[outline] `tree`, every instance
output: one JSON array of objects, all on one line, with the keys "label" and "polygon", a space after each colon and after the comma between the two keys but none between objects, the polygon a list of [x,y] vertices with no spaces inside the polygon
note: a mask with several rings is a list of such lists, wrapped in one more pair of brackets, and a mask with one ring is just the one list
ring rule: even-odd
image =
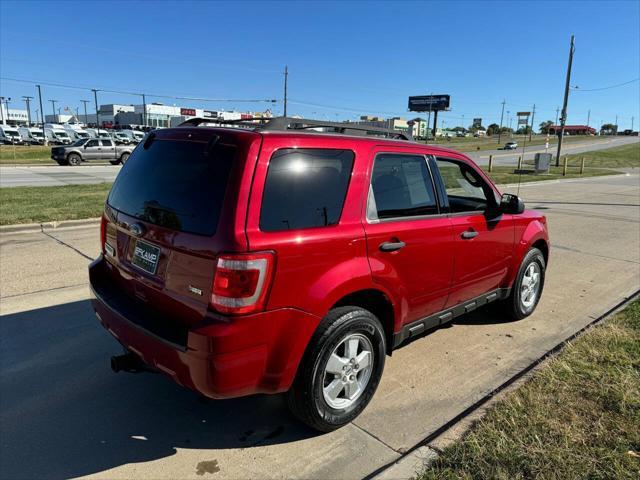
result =
[{"label": "tree", "polygon": [[500,129],[501,133],[510,133],[514,130],[508,127],[504,126]]},{"label": "tree", "polygon": [[487,135],[489,135],[491,136],[498,133],[500,128],[498,124],[494,123],[491,123],[487,128]]},{"label": "tree", "polygon": [[540,133],[543,134],[548,134],[549,132],[550,127],[554,125],[554,122],[550,120],[546,120],[548,121],[541,122],[539,125]]},{"label": "tree", "polygon": [[526,135],[524,134],[529,134],[532,130],[531,126],[527,125],[527,126],[519,128],[516,133],[519,134]]},{"label": "tree", "polygon": [[604,135],[612,135],[617,133],[617,125],[610,123],[606,123],[608,124],[603,124],[600,130],[601,134]]}]

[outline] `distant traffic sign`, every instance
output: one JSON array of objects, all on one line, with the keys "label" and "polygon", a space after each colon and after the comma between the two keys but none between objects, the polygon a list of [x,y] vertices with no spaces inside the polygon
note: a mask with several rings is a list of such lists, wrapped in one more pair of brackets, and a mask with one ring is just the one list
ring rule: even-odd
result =
[{"label": "distant traffic sign", "polygon": [[437,111],[448,110],[450,103],[450,95],[426,95],[422,96],[413,96],[409,97],[408,108],[411,111],[418,112]]}]

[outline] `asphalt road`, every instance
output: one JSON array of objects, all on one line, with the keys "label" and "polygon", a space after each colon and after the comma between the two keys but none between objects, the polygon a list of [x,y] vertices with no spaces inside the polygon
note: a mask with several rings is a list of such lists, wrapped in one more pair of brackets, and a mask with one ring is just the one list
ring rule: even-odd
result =
[{"label": "asphalt road", "polygon": [[[88,184],[106,182],[113,182],[121,167],[106,165],[60,166],[30,166],[0,167],[0,187],[29,186],[53,186],[77,184]],[[584,139],[584,141],[568,142],[563,146],[563,152],[570,154],[610,148],[639,141],[638,137],[615,137],[611,138]],[[488,163],[489,155],[494,154],[495,165],[516,165],[518,156],[522,154],[522,147],[514,151],[495,150],[465,153],[476,162],[483,165]],[[544,146],[534,146],[525,148],[525,159],[533,158],[535,153],[544,152]],[[556,155],[553,146],[548,150]]]},{"label": "asphalt road", "polygon": [[637,290],[640,284],[640,176],[630,175],[521,185],[520,194],[530,206],[547,212],[553,245],[544,294],[535,315],[518,322],[505,322],[496,309],[482,309],[397,350],[387,362],[383,380],[371,404],[356,422],[330,434],[318,434],[300,425],[287,413],[282,396],[260,396],[222,401],[206,401],[157,374],[112,374],[108,358],[121,350],[113,338],[97,324],[88,301],[86,264],[98,251],[98,227],[61,230],[27,234],[3,234],[0,240],[0,469],[1,479],[90,477],[101,478],[361,478],[392,461],[564,339]]}]

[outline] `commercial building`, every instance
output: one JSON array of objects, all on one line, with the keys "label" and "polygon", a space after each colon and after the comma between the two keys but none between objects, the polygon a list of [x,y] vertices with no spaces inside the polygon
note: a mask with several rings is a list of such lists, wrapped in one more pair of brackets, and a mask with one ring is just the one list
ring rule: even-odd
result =
[{"label": "commercial building", "polygon": [[[565,135],[595,135],[597,130],[593,128],[586,125],[565,125],[564,129]],[[559,133],[561,129],[561,126],[553,125],[549,127],[549,135],[555,135]]]},{"label": "commercial building", "polygon": [[28,123],[28,115],[26,109],[17,109],[7,108],[6,102],[1,102],[0,107],[0,123],[4,124],[13,125],[22,125]]}]

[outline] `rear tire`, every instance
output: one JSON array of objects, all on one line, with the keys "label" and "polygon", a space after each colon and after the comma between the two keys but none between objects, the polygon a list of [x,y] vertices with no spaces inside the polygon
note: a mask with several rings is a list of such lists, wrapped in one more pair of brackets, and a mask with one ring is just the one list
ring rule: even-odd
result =
[{"label": "rear tire", "polygon": [[287,395],[288,406],[295,416],[310,427],[323,432],[328,432],[341,427],[355,419],[365,408],[375,393],[383,372],[386,352],[386,339],[384,330],[380,322],[371,312],[355,306],[347,306],[334,309],[323,319],[308,346],[300,365],[293,385]]},{"label": "rear tire", "polygon": [[120,163],[124,165],[128,159],[130,155],[129,153],[123,153],[120,158]]},{"label": "rear tire", "polygon": [[531,248],[527,253],[523,259],[509,296],[508,298],[503,301],[503,306],[506,314],[513,320],[520,320],[532,314],[536,307],[540,299],[543,290],[545,278],[546,264],[543,254],[538,248]]},{"label": "rear tire", "polygon": [[120,160],[114,160],[109,162],[111,163],[109,164],[114,165],[119,165],[121,163]]},{"label": "rear tire", "polygon": [[72,153],[68,155],[67,160],[68,164],[72,166],[77,166],[81,164],[82,160],[81,156],[75,153]]}]

